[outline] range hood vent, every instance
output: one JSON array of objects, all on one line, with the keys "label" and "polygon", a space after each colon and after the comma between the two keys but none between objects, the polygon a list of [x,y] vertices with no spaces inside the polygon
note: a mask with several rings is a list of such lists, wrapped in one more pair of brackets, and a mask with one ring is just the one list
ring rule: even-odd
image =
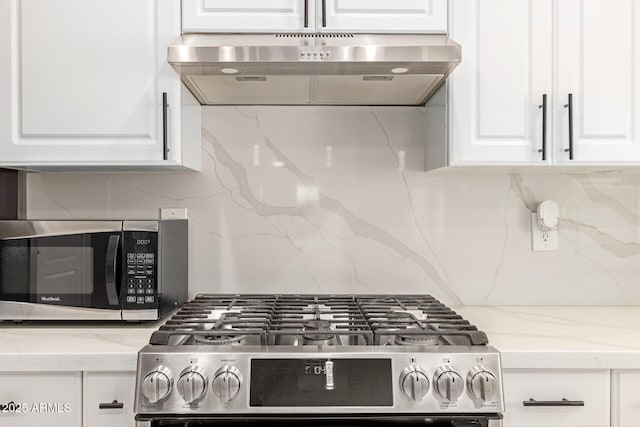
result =
[{"label": "range hood vent", "polygon": [[281,33],[279,34],[275,34],[276,37],[286,37],[303,38],[307,37],[308,38],[353,38],[354,36],[353,34],[341,33]]},{"label": "range hood vent", "polygon": [[461,61],[461,46],[443,35],[303,34],[257,34],[185,35],[168,48],[168,61],[179,74],[185,84],[203,105],[423,105],[443,83],[446,78]]}]

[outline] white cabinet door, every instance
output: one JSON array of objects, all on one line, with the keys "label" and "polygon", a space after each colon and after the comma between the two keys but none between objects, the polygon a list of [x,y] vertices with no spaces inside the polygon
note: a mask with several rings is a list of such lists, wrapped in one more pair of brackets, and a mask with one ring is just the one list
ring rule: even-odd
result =
[{"label": "white cabinet door", "polygon": [[168,0],[1,0],[0,5],[0,164],[15,165],[93,163],[125,163],[164,162],[165,127],[163,123],[163,93],[167,94],[168,105],[166,131],[169,161],[182,162],[180,145],[182,110],[181,83],[166,61],[166,46],[180,35],[180,2]]},{"label": "white cabinet door", "polygon": [[308,31],[312,30],[312,16],[315,0],[183,0],[183,32],[275,32]]},{"label": "white cabinet door", "polygon": [[640,104],[640,33],[636,30],[640,21],[640,9],[635,0],[557,0],[557,88],[554,98],[556,129],[555,135],[558,162],[569,162],[569,153],[564,151],[569,147],[569,118],[568,109],[563,107],[567,102],[568,94],[573,94],[573,131],[574,161],[603,163],[640,161]]},{"label": "white cabinet door", "polygon": [[[586,371],[541,370],[521,371],[507,371],[503,371],[503,381],[505,401],[504,427],[610,427],[610,374],[608,370]],[[523,402],[531,400],[553,402],[557,405],[564,399],[584,402],[584,406],[525,406]]]},{"label": "white cabinet door", "polygon": [[[543,116],[541,107],[543,95],[547,93],[547,118],[551,118],[552,70],[552,0],[451,0],[452,26],[450,36],[463,46],[463,60],[449,79],[451,101],[450,120],[450,152],[452,164],[544,164],[542,158]],[[548,144],[546,159],[551,159],[551,148]],[[550,121],[547,121],[547,136],[551,135]]]},{"label": "white cabinet door", "polygon": [[640,427],[640,371],[614,371],[612,385],[612,427]]},{"label": "white cabinet door", "polygon": [[130,372],[85,372],[83,378],[83,425],[93,427],[108,427],[115,426],[124,427],[128,426],[135,427],[134,401],[136,376],[134,371]]},{"label": "white cabinet door", "polygon": [[317,12],[316,27],[322,31],[393,33],[447,33],[447,0],[317,0]]},{"label": "white cabinet door", "polygon": [[82,382],[80,373],[0,373],[0,403],[3,407],[0,413],[0,425],[15,427],[80,427],[82,423]]}]

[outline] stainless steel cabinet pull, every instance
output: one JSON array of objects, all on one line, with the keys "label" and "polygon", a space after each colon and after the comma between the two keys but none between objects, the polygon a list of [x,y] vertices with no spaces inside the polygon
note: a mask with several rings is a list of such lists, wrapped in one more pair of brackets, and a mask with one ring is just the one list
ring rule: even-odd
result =
[{"label": "stainless steel cabinet pull", "polygon": [[118,400],[114,400],[110,403],[99,403],[99,409],[122,409],[124,406],[124,404],[117,401]]},{"label": "stainless steel cabinet pull", "polygon": [[308,0],[304,0],[304,27],[307,28],[308,28]]},{"label": "stainless steel cabinet pull", "polygon": [[566,406],[575,407],[581,407],[585,406],[584,401],[571,401],[565,398],[559,401],[538,401],[532,398],[527,401],[523,401],[523,406],[534,407],[568,407]]},{"label": "stainless steel cabinet pull", "polygon": [[326,6],[326,0],[322,0],[322,27],[326,27],[327,25]]},{"label": "stainless steel cabinet pull", "polygon": [[163,156],[164,160],[168,160],[168,117],[167,119],[168,113],[168,108],[167,93],[163,91],[162,95],[163,111]]},{"label": "stainless steel cabinet pull", "polygon": [[569,159],[572,160],[574,159],[574,153],[573,130],[573,94],[569,93],[568,96],[568,103],[563,106],[568,109],[569,135],[569,148],[564,150],[564,151],[569,153]]},{"label": "stainless steel cabinet pull", "polygon": [[542,153],[542,160],[544,161],[548,159],[546,158],[547,152],[547,94],[543,94],[542,100],[542,104],[537,107],[542,109],[542,148],[537,151]]}]

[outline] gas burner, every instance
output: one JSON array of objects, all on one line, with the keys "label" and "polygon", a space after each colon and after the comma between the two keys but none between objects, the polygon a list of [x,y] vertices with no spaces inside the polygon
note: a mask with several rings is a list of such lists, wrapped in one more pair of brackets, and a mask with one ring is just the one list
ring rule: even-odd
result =
[{"label": "gas burner", "polygon": [[234,335],[236,336],[228,335],[194,335],[193,340],[195,344],[210,345],[218,346],[221,345],[242,345],[245,343],[246,337],[245,335]]},{"label": "gas burner", "polygon": [[390,319],[405,320],[415,320],[415,315],[409,312],[391,310],[387,312],[386,311],[385,316]]},{"label": "gas burner", "polygon": [[331,326],[331,322],[327,320],[311,320],[304,323],[303,330],[308,333],[303,334],[303,345],[336,345],[337,343],[335,333],[332,333]]},{"label": "gas burner", "polygon": [[412,335],[408,334],[396,334],[394,340],[394,344],[402,346],[436,346],[440,344],[439,336],[435,335],[424,335],[416,334]]}]

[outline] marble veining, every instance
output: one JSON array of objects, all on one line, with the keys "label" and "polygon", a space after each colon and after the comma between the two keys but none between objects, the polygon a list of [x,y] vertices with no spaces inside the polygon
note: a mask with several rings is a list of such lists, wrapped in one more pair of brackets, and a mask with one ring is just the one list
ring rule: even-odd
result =
[{"label": "marble veining", "polygon": [[488,334],[490,344],[500,350],[503,369],[640,369],[640,309],[636,307],[536,307],[511,306],[507,307],[484,307],[477,306],[460,308],[460,313]]},{"label": "marble veining", "polygon": [[[202,136],[203,164],[202,173],[29,174],[27,211],[30,218],[155,218],[159,207],[188,207],[190,220],[190,294],[200,292],[429,293],[452,305],[640,305],[640,219],[640,175],[607,173],[582,174],[452,173],[442,174],[424,173],[425,148],[424,110],[412,107],[204,107]],[[559,252],[531,252],[530,216],[540,201],[553,198],[561,207],[560,248]]]}]

